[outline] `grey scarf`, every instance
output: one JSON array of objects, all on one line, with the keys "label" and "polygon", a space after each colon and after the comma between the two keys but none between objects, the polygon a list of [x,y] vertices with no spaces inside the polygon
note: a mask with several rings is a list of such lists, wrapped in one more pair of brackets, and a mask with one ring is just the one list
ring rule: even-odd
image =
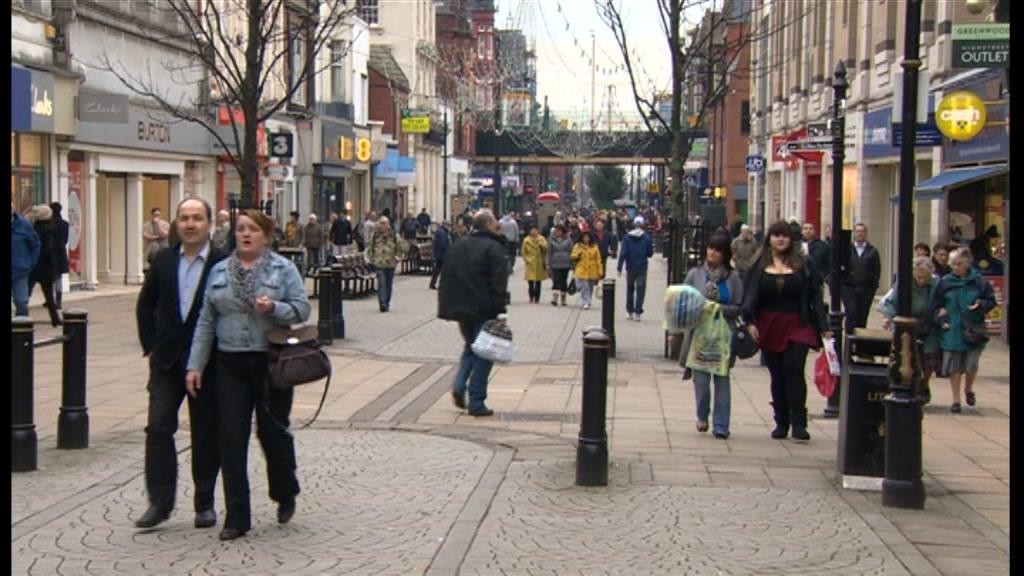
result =
[{"label": "grey scarf", "polygon": [[705,296],[709,301],[720,302],[720,296],[718,284],[724,275],[725,269],[723,265],[716,268],[712,269],[704,265],[708,275],[708,282],[705,287]]},{"label": "grey scarf", "polygon": [[271,262],[271,256],[269,251],[264,251],[249,270],[243,266],[235,253],[231,255],[228,261],[228,272],[233,295],[249,310],[255,310],[254,303],[258,296],[257,291],[258,281]]}]

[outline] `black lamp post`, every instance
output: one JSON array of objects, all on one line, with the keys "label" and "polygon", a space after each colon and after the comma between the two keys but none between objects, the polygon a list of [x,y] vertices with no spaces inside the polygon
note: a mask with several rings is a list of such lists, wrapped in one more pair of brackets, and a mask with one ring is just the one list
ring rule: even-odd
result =
[{"label": "black lamp post", "polygon": [[921,379],[921,365],[915,335],[915,320],[912,316],[912,283],[911,268],[913,237],[913,190],[916,178],[915,158],[918,72],[920,67],[919,48],[921,9],[922,0],[908,0],[905,33],[905,57],[901,63],[904,73],[900,170],[897,287],[897,313],[889,368],[890,394],[885,399],[886,432],[885,437],[885,474],[882,485],[882,504],[888,507],[924,509],[925,494],[922,479],[922,409],[916,393]]},{"label": "black lamp post", "polygon": [[[844,63],[841,59],[835,68],[832,86],[834,95],[831,124],[832,146],[832,173],[833,179],[831,261],[830,282],[830,304],[829,327],[833,335],[837,357],[842,358],[843,342],[843,320],[844,314],[841,308],[841,295],[843,271],[843,251],[849,249],[843,240],[844,236],[840,232],[842,228],[843,174],[845,151],[845,100],[848,84],[846,79],[847,73]],[[823,416],[829,418],[839,417],[840,386],[838,381],[833,394],[828,397]]]}]

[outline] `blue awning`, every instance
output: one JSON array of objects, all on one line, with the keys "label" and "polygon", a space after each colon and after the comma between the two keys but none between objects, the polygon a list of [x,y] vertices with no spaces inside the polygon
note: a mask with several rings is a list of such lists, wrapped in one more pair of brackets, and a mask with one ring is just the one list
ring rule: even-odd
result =
[{"label": "blue awning", "polygon": [[948,189],[961,186],[1007,173],[1008,169],[1007,165],[984,166],[980,167],[955,169],[945,171],[929,179],[918,184],[915,188],[915,200],[927,200],[941,197]]}]

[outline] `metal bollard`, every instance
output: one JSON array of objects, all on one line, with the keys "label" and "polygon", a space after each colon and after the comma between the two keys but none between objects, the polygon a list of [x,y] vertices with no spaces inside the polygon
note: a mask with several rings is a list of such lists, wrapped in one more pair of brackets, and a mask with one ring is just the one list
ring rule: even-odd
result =
[{"label": "metal bollard", "polygon": [[603,292],[602,297],[602,327],[608,336],[609,340],[609,358],[615,358],[616,354],[615,321],[615,279],[605,279],[602,283],[602,288]]},{"label": "metal bollard", "polygon": [[33,337],[34,323],[30,317],[16,317],[12,319],[11,362],[11,419],[12,425],[11,454],[12,472],[33,471],[37,469],[37,436],[33,419],[33,373],[34,351]]},{"label": "metal bollard", "polygon": [[58,422],[58,432],[57,449],[86,449],[89,443],[89,421],[86,402],[87,344],[87,311],[79,309],[69,309],[63,312],[63,332],[64,336],[62,366],[62,401]]},{"label": "metal bollard", "polygon": [[926,493],[922,480],[922,430],[923,410],[916,393],[920,385],[922,372],[914,337],[916,320],[911,317],[896,316],[892,350],[892,358],[889,368],[891,394],[885,398],[885,473],[882,485],[882,506],[920,510],[925,508]]},{"label": "metal bollard", "polygon": [[318,270],[317,279],[320,296],[318,300],[318,339],[321,344],[329,345],[333,343],[332,316],[331,306],[333,300],[330,296],[333,292],[333,275],[329,267],[322,267]]},{"label": "metal bollard", "polygon": [[584,331],[583,342],[584,352],[581,421],[577,452],[576,484],[580,486],[607,486],[608,470],[608,455],[606,426],[607,374],[608,366],[609,336],[599,327],[590,327]]},{"label": "metal bollard", "polygon": [[336,263],[331,265],[331,271],[333,278],[333,284],[330,298],[332,303],[331,308],[332,313],[331,318],[332,332],[333,338],[342,339],[345,337],[345,324],[343,310],[342,285],[343,285],[341,264]]}]

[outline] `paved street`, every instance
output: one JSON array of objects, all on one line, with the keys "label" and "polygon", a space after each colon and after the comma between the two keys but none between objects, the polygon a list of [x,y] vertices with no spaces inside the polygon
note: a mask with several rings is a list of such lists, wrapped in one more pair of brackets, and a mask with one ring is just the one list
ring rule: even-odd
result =
[{"label": "paved street", "polygon": [[[55,450],[60,390],[60,347],[37,350],[35,407],[39,444],[39,471],[12,475],[12,572],[18,574],[767,574],[1008,574],[1009,566],[1009,348],[993,340],[985,352],[977,385],[978,407],[952,416],[947,381],[933,382],[933,404],[925,408],[923,442],[927,508],[916,512],[882,507],[880,493],[843,490],[836,474],[837,420],[811,419],[809,445],[769,439],[771,416],[767,372],[754,361],[739,362],[732,379],[732,435],[726,442],[694,431],[692,384],[680,380],[678,366],[662,358],[661,307],[665,270],[661,257],[652,260],[646,318],[640,323],[625,321],[622,286],[618,292],[618,356],[609,366],[608,425],[612,465],[608,488],[574,487],[575,438],[579,430],[581,329],[600,324],[600,300],[591,311],[547,304],[527,304],[521,261],[516,270],[510,319],[516,342],[517,362],[494,369],[487,402],[497,413],[489,419],[468,417],[453,407],[448,393],[461,343],[456,325],[436,320],[436,296],[423,276],[398,276],[392,313],[380,314],[374,297],[345,302],[347,338],[330,348],[336,374],[323,412],[312,428],[295,431],[301,488],[296,518],[287,526],[277,526],[266,486],[263,457],[253,441],[250,469],[254,527],[243,540],[218,542],[216,529],[193,529],[186,410],[181,412],[178,508],[169,522],[152,531],[137,531],[131,524],[146,508],[142,467],[146,406],[145,367],[134,330],[135,287],[67,295],[65,307],[80,306],[90,312],[89,369],[90,448],[82,451]],[[314,412],[323,388],[315,384],[299,389],[292,421],[302,422]],[[825,402],[812,388],[807,399],[812,416],[820,414]],[[47,324],[39,324],[37,339],[53,333]],[[46,313],[36,304],[31,313],[41,322]]]}]

